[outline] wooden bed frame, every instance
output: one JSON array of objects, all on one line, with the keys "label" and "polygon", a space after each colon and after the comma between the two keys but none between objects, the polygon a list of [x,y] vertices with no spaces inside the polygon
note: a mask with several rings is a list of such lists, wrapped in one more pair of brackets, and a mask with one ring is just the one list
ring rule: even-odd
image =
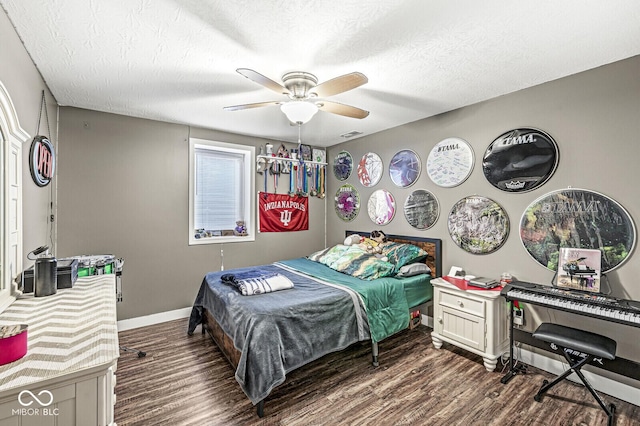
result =
[{"label": "wooden bed frame", "polygon": [[[232,338],[227,335],[206,308],[203,308],[203,314],[202,335],[207,330],[210,336],[233,367],[237,368],[242,353],[235,347]],[[429,238],[393,235],[386,235],[388,240],[396,242],[413,244],[425,250],[429,255],[425,261],[431,270],[432,277],[438,277],[442,276],[441,246],[441,240]],[[379,353],[378,346],[378,342],[372,342],[372,362],[375,367],[379,366],[378,357]],[[256,406],[257,413],[259,417],[264,417],[264,400],[261,400]],[[354,234],[358,234],[362,236],[369,237],[370,233],[365,232],[345,231],[346,236]]]}]

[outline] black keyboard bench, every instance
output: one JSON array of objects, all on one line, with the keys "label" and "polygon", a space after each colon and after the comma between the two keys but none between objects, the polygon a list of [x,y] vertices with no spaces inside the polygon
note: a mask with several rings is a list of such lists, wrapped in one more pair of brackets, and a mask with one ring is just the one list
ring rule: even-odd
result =
[{"label": "black keyboard bench", "polygon": [[613,425],[613,418],[615,410],[615,405],[611,404],[607,407],[602,399],[581,372],[581,368],[595,358],[604,358],[610,360],[614,360],[617,345],[615,341],[607,337],[586,331],[550,323],[542,323],[533,334],[533,337],[561,348],[564,355],[571,367],[551,382],[544,380],[541,387],[534,397],[534,401],[541,402],[541,396],[551,388],[566,378],[573,372],[578,376],[608,416],[608,426]]}]

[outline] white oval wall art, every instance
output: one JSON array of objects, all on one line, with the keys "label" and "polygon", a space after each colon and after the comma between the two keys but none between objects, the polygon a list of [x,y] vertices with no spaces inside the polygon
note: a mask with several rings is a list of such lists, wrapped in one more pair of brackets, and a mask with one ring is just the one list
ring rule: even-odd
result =
[{"label": "white oval wall art", "polygon": [[383,173],[383,163],[379,155],[370,151],[362,157],[358,165],[357,172],[360,183],[366,187],[374,187],[380,180]]},{"label": "white oval wall art", "polygon": [[474,153],[471,147],[465,140],[456,137],[452,137],[443,140],[435,145],[429,154],[426,165],[428,176],[438,186],[449,188],[457,186],[464,182],[470,175],[474,165]]},{"label": "white oval wall art", "polygon": [[367,208],[370,219],[378,225],[385,225],[392,221],[395,214],[396,206],[395,199],[389,191],[382,189],[373,192],[368,201]]}]

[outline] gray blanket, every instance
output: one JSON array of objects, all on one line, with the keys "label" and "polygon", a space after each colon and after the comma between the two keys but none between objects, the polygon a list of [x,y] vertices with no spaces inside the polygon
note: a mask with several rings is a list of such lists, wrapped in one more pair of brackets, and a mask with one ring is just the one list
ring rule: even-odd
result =
[{"label": "gray blanket", "polygon": [[[346,287],[322,282],[283,265],[272,264],[259,267],[263,273],[275,272],[285,275],[295,283],[294,288],[253,296],[243,296],[233,287],[223,283],[219,277],[231,271],[209,273],[205,276],[193,306],[188,329],[190,335],[202,320],[203,308],[207,309],[216,320],[227,335],[231,337],[235,346],[242,354],[234,377],[254,405],[266,398],[273,388],[285,381],[287,373],[329,353],[341,350],[358,341],[370,339],[366,314],[360,298],[356,293]],[[232,270],[239,273],[248,272],[256,267]]]}]

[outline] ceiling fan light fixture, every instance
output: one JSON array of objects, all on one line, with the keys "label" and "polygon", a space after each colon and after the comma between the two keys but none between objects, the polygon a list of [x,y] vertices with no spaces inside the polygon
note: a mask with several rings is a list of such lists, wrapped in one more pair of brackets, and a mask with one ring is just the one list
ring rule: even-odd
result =
[{"label": "ceiling fan light fixture", "polygon": [[291,122],[299,124],[304,124],[311,120],[311,118],[318,112],[318,107],[314,103],[303,101],[291,101],[281,105],[281,110],[287,117]]}]

